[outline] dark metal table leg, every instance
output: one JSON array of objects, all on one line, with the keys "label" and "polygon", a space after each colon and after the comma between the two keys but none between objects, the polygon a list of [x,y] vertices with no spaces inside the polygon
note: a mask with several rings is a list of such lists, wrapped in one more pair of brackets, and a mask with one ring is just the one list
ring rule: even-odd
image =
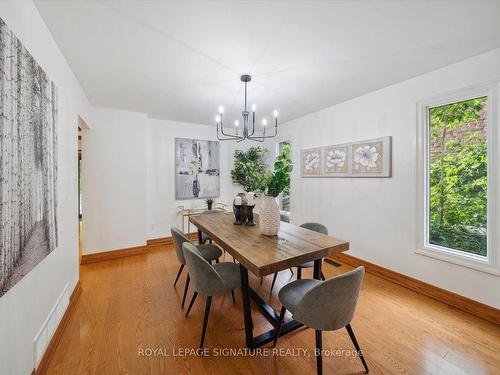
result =
[{"label": "dark metal table leg", "polygon": [[257,292],[256,292],[251,288],[249,288],[249,294],[251,298],[256,304],[259,309],[264,316],[272,325],[276,327],[277,324],[279,319],[279,316],[276,311],[259,296]]},{"label": "dark metal table leg", "polygon": [[314,260],[314,265],[313,278],[319,280],[321,280],[321,274],[322,260],[321,258],[319,259]]},{"label": "dark metal table leg", "polygon": [[198,230],[198,243],[201,244],[202,244],[202,232],[199,228]]},{"label": "dark metal table leg", "polygon": [[240,263],[241,286],[243,306],[244,319],[245,331],[245,337],[246,347],[253,349],[254,348],[253,335],[253,325],[251,313],[250,296],[248,278],[248,270]]}]

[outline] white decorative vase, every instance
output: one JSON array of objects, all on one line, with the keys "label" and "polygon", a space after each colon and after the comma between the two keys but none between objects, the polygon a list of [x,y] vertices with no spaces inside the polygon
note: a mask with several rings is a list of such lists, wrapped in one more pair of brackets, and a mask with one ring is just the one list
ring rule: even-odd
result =
[{"label": "white decorative vase", "polygon": [[273,197],[265,195],[261,195],[259,201],[260,199],[259,216],[259,226],[260,232],[264,235],[268,236],[272,236],[277,235],[280,227],[280,212],[279,207],[276,201]]}]

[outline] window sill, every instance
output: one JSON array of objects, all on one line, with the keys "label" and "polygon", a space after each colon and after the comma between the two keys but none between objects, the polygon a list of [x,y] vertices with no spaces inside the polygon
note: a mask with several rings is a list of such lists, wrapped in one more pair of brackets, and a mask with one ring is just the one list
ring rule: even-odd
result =
[{"label": "window sill", "polygon": [[500,276],[500,270],[497,265],[492,264],[490,259],[468,254],[439,248],[439,247],[426,246],[415,250],[415,253],[450,263],[473,269],[498,276]]}]

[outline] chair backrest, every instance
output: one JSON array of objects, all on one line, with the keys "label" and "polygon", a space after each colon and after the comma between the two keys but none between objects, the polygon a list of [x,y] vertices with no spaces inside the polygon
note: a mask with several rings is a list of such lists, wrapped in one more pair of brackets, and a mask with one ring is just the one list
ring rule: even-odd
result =
[{"label": "chair backrest", "polygon": [[327,235],[328,235],[328,229],[323,224],[311,222],[307,222],[307,223],[302,224],[299,226],[316,232],[318,232]]},{"label": "chair backrest", "polygon": [[290,221],[289,215],[281,213],[280,214],[280,221],[281,221],[289,223]]},{"label": "chair backrest", "polygon": [[223,280],[211,264],[206,261],[201,255],[200,252],[193,244],[187,242],[183,244],[183,251],[189,271],[190,278],[194,288],[198,293],[209,296],[221,293],[227,289]]},{"label": "chair backrest", "polygon": [[351,322],[355,311],[364,274],[364,267],[359,267],[351,271],[322,282],[307,292],[298,304],[293,314],[293,318],[309,327],[319,330],[335,330],[344,327]]},{"label": "chair backrest", "polygon": [[174,246],[176,253],[178,259],[181,264],[186,264],[186,262],[184,256],[182,247],[185,242],[191,243],[191,242],[185,235],[181,230],[175,227],[172,227],[171,230]]}]

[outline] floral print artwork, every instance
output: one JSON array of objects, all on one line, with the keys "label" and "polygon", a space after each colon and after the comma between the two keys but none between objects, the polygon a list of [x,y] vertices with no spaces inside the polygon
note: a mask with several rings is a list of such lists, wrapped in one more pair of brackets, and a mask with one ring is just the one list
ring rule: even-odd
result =
[{"label": "floral print artwork", "polygon": [[352,144],[353,160],[353,165],[352,170],[353,174],[356,173],[381,173],[383,169],[382,170],[383,148],[383,143],[384,142],[380,141],[361,144]]},{"label": "floral print artwork", "polygon": [[379,138],[367,140],[333,145],[311,149],[302,150],[302,177],[356,177],[360,178],[365,177],[392,177],[392,136],[387,136]]},{"label": "floral print artwork", "polygon": [[321,171],[321,149],[315,149],[313,150],[307,150],[303,151],[302,156],[302,175],[316,176],[320,175]]},{"label": "floral print artwork", "polygon": [[324,149],[325,161],[325,174],[336,173],[348,173],[348,162],[347,158],[348,154],[348,146],[340,146],[338,147],[332,147]]}]

